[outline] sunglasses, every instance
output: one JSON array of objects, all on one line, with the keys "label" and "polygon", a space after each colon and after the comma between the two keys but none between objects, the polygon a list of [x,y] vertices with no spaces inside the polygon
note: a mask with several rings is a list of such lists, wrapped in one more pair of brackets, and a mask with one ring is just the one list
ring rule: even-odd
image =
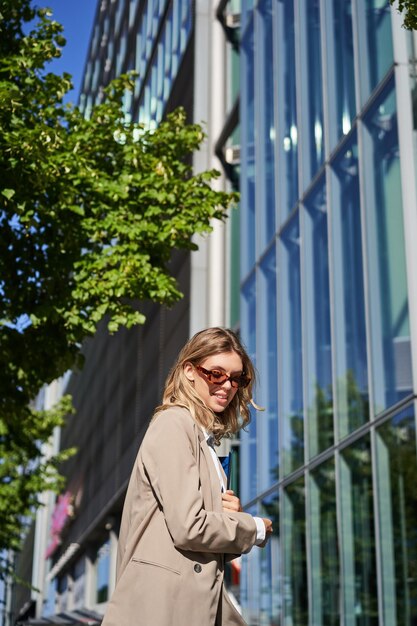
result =
[{"label": "sunglasses", "polygon": [[225,372],[218,370],[208,370],[198,365],[194,367],[205,376],[208,382],[208,383],[221,385],[227,381],[230,381],[232,388],[243,388],[247,387],[250,382],[251,378],[243,374],[236,376],[228,376]]}]

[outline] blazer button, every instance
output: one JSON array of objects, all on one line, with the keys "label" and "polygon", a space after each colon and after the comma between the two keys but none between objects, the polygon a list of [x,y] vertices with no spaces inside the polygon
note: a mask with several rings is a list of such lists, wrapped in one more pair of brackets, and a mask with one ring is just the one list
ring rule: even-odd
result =
[{"label": "blazer button", "polygon": [[200,573],[202,570],[202,569],[201,565],[197,563],[197,564],[194,565],[194,570],[196,573]]}]

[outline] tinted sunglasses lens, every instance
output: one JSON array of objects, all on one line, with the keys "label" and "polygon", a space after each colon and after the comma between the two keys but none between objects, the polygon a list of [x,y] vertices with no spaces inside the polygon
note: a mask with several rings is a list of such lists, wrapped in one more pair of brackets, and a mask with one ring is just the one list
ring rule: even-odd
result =
[{"label": "tinted sunglasses lens", "polygon": [[211,371],[207,376],[209,382],[215,384],[223,384],[227,379],[228,378],[226,374],[222,373],[223,372]]},{"label": "tinted sunglasses lens", "polygon": [[245,376],[240,376],[242,377],[234,377],[230,378],[230,380],[232,387],[237,388],[244,388],[249,384],[250,380],[250,379]]}]

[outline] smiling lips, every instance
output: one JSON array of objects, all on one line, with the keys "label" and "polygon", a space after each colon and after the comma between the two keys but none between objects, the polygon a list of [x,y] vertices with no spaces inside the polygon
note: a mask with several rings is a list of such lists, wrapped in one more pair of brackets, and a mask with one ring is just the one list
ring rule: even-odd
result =
[{"label": "smiling lips", "polygon": [[227,403],[228,401],[228,396],[223,394],[213,393],[215,394],[211,394],[221,403]]}]

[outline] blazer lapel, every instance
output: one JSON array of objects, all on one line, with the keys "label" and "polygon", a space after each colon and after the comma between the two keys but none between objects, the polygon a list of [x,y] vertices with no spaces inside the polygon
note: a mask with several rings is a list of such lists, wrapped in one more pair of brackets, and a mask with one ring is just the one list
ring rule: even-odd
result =
[{"label": "blazer lapel", "polygon": [[[198,435],[200,447],[202,453],[201,458],[204,459],[204,463],[200,460],[200,468],[202,488],[204,498],[207,507],[211,506],[212,511],[221,512],[222,510],[221,489],[218,475],[214,466],[213,460],[202,430],[198,427]],[[208,480],[203,483],[203,464]]]}]

